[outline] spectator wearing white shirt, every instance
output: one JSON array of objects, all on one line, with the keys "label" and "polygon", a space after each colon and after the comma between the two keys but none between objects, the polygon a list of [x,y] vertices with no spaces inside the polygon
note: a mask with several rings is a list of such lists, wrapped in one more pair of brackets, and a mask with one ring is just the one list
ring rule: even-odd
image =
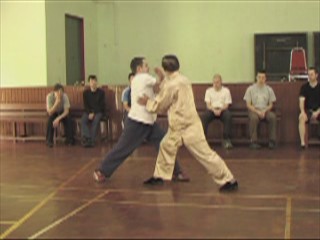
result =
[{"label": "spectator wearing white shirt", "polygon": [[202,122],[205,134],[207,134],[208,125],[214,120],[218,119],[223,122],[223,140],[222,144],[224,148],[228,149],[233,147],[230,139],[231,137],[231,133],[232,115],[228,108],[231,103],[232,105],[232,100],[230,90],[222,85],[222,78],[220,74],[215,74],[213,78],[213,86],[207,89],[205,95],[205,99],[207,109],[206,110],[202,117]]}]

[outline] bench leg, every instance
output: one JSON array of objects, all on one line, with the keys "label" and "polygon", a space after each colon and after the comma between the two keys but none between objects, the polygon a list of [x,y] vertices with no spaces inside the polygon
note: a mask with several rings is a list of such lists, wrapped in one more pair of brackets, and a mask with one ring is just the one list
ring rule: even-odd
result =
[{"label": "bench leg", "polygon": [[308,145],[308,140],[309,136],[308,138],[309,132],[309,128],[308,124],[305,124],[305,138],[304,136],[305,140],[305,146],[307,149]]},{"label": "bench leg", "polygon": [[13,128],[12,130],[13,134],[13,142],[16,143],[17,139],[17,131],[16,122],[13,122],[13,126],[12,124]]},{"label": "bench leg", "polygon": [[108,129],[108,133],[107,131],[108,136],[108,140],[112,141],[113,140],[112,127],[112,123],[111,119],[108,119],[107,123]]},{"label": "bench leg", "polygon": [[105,120],[100,122],[101,136],[101,140],[106,140],[104,139],[111,140],[112,140],[112,129],[111,120],[109,119]]}]

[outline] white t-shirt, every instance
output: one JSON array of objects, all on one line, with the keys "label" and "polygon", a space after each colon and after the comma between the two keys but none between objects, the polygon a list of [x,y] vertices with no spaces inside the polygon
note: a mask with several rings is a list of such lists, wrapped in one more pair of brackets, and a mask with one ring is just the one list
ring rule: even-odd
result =
[{"label": "white t-shirt", "polygon": [[156,83],[156,79],[152,76],[146,73],[139,73],[141,74],[136,74],[132,80],[131,85],[131,108],[128,117],[133,120],[147,124],[153,124],[156,120],[156,114],[151,113],[147,111],[145,106],[141,105],[137,102],[139,97],[143,96],[144,94],[148,96],[151,100],[155,98],[155,94],[154,93],[153,88]]},{"label": "white t-shirt", "polygon": [[214,87],[209,88],[206,90],[205,97],[205,101],[206,103],[210,103],[211,107],[216,108],[222,108],[227,104],[231,104],[232,102],[231,94],[229,89],[225,87],[221,86],[223,87],[218,91],[216,91]]}]

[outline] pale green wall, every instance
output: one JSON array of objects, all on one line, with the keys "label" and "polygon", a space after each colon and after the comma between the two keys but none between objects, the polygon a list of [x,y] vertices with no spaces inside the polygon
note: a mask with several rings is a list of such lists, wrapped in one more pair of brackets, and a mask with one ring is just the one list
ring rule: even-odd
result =
[{"label": "pale green wall", "polygon": [[47,82],[46,51],[46,38],[45,5],[44,1],[5,1],[1,0],[1,69],[1,76],[0,87],[22,86],[46,86]]},{"label": "pale green wall", "polygon": [[96,4],[92,1],[47,1],[46,2],[47,40],[48,52],[47,56],[48,68],[48,85],[53,85],[57,82],[64,84],[66,83],[66,66],[65,43],[65,14],[80,17],[84,19],[84,34],[85,56],[85,75],[91,74],[97,74],[98,70],[97,35],[97,22],[96,11],[97,13]]},{"label": "pale green wall", "polygon": [[[117,1],[113,3],[99,2],[98,14],[99,32],[99,75],[109,84],[126,83],[130,60],[134,56],[139,55],[147,57],[151,66],[159,65],[161,57],[165,54],[170,53],[177,54],[181,62],[181,71],[185,74],[194,82],[209,82],[215,72],[221,73],[225,82],[248,82],[253,80],[254,74],[254,33],[305,32],[320,31],[320,1],[186,1]],[[309,50],[312,51],[313,47],[309,45]],[[309,63],[313,63],[312,56]]]},{"label": "pale green wall", "polygon": [[85,30],[85,68],[86,76],[91,73],[98,74],[100,83],[113,84],[127,84],[127,75],[130,70],[129,64],[132,57],[138,55],[147,57],[152,68],[160,63],[161,58],[164,54],[171,53],[177,54],[181,62],[181,70],[194,82],[209,82],[215,72],[221,73],[225,82],[248,82],[253,80],[254,72],[254,33],[295,32],[309,32],[309,63],[313,64],[311,32],[320,30],[320,5],[319,1],[188,1],[81,1],[77,0],[69,1],[1,1],[1,86],[33,86],[52,85],[56,82],[66,83],[65,42],[65,13],[84,18]]}]

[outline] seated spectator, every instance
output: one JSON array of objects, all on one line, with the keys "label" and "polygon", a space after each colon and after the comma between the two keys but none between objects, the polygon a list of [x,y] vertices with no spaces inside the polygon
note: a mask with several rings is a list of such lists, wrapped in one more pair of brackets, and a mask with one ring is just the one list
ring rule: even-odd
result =
[{"label": "seated spectator", "polygon": [[[85,111],[82,116],[81,123],[82,145],[85,147],[93,147],[95,143],[96,133],[97,135],[97,129],[100,123],[101,118],[105,115],[105,94],[102,89],[98,88],[97,77],[94,75],[90,75],[88,78],[90,88],[86,89],[83,93],[84,111]],[[91,125],[91,130],[90,132],[89,125]]]},{"label": "seated spectator", "polygon": [[310,81],[301,86],[300,92],[299,103],[300,110],[299,121],[299,133],[300,137],[301,147],[303,150],[305,147],[305,137],[306,129],[305,124],[311,122],[309,120],[320,121],[320,85],[318,81],[317,82],[318,73],[315,68],[311,67],[308,71],[309,80]]},{"label": "seated spectator", "polygon": [[61,120],[63,123],[66,136],[66,145],[74,145],[73,124],[69,114],[70,104],[69,99],[66,93],[64,93],[64,89],[61,84],[57,83],[54,87],[53,91],[48,94],[46,98],[46,108],[49,116],[47,124],[47,128],[46,141],[48,147],[53,147],[53,142],[54,128],[58,127]]},{"label": "seated spectator", "polygon": [[123,112],[122,127],[124,128],[125,121],[130,110],[131,106],[131,83],[134,76],[133,72],[128,75],[129,85],[129,86],[124,89],[122,93],[122,96]]},{"label": "seated spectator", "polygon": [[276,140],[276,114],[272,111],[273,105],[276,100],[276,97],[272,88],[266,84],[266,73],[263,69],[257,72],[256,83],[248,87],[244,96],[244,99],[246,102],[249,114],[249,131],[251,143],[250,144],[250,148],[254,149],[258,149],[262,147],[257,143],[257,131],[258,125],[260,121],[267,121],[269,130],[269,148],[271,149],[275,148]]},{"label": "seated spectator", "polygon": [[222,85],[222,80],[221,75],[215,74],[213,78],[213,87],[207,88],[205,95],[205,100],[207,109],[202,117],[202,122],[205,134],[207,134],[207,129],[210,122],[216,119],[218,119],[223,122],[224,127],[223,130],[223,140],[222,144],[224,148],[228,149],[233,147],[230,138],[231,127],[232,115],[228,108],[232,101],[230,90]]}]

